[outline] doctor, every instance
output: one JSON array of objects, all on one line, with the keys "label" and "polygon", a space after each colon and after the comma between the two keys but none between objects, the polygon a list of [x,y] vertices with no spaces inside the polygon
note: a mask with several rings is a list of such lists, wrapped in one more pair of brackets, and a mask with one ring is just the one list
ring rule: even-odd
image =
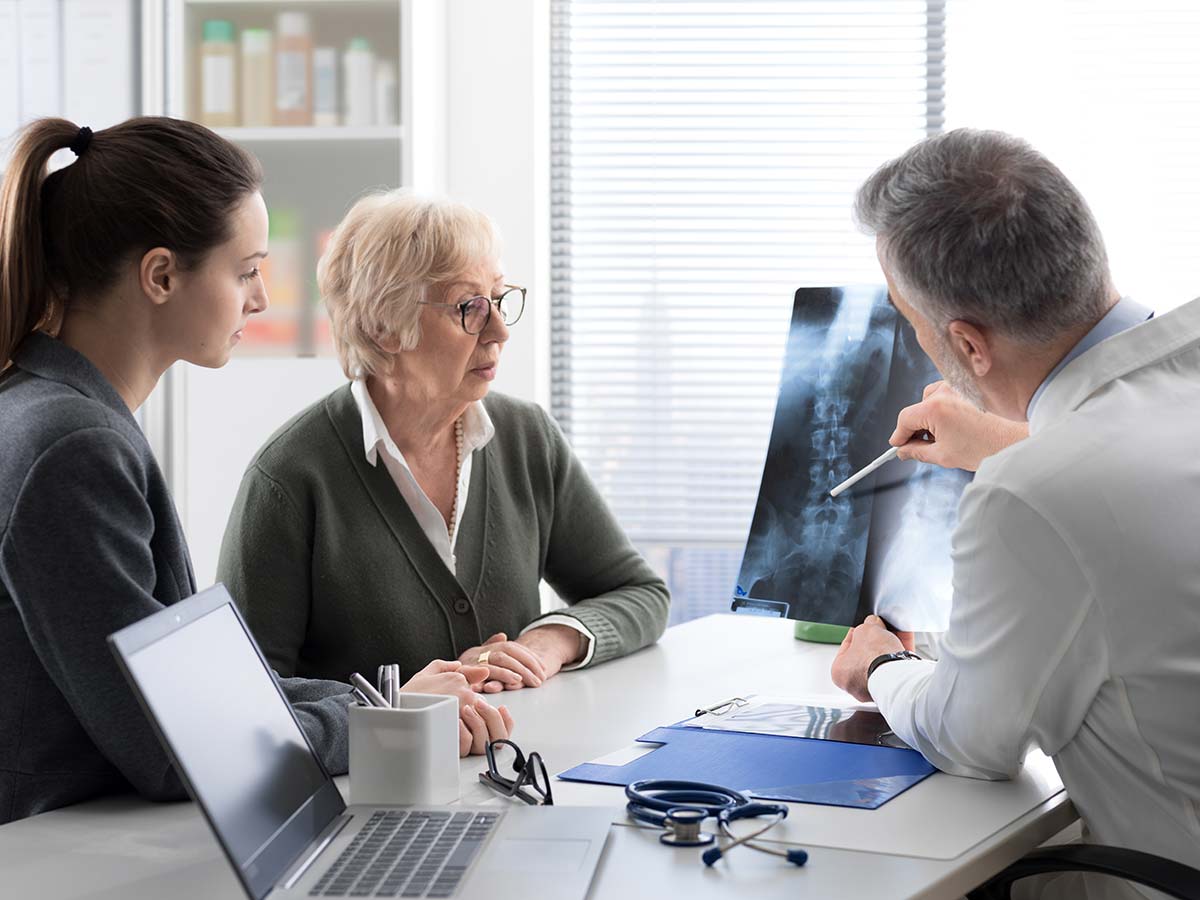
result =
[{"label": "doctor", "polygon": [[[1029,436],[982,460],[961,504],[954,542],[954,607],[941,658],[935,663],[910,657],[874,616],[848,634],[833,664],[833,681],[861,700],[874,699],[896,733],[945,772],[982,778],[1011,778],[1034,743],[1052,757],[1089,833],[1088,840],[1138,849],[1200,867],[1200,644],[1200,555],[1195,534],[1200,487],[1200,300],[1158,318],[1114,289],[1100,232],[1082,196],[1058,169],[1024,142],[997,132],[958,130],[922,142],[875,173],[857,194],[857,217],[874,235],[891,296],[950,386],[976,406],[1012,421],[1028,421]],[[1093,881],[1085,896],[1100,896]]]}]

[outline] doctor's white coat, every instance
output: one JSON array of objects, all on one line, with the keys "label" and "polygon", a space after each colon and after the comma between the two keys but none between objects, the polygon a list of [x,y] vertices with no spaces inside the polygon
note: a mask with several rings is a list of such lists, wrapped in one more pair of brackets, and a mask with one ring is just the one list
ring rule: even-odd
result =
[{"label": "doctor's white coat", "polygon": [[879,667],[868,688],[895,732],[945,772],[998,779],[1015,774],[1031,742],[1052,757],[1093,841],[1144,850],[1200,868],[1200,304],[1199,300],[1103,341],[1068,364],[1049,384],[1034,409],[1029,438],[985,461],[963,496],[953,545],[954,593],[951,621],[938,662],[899,662]]}]

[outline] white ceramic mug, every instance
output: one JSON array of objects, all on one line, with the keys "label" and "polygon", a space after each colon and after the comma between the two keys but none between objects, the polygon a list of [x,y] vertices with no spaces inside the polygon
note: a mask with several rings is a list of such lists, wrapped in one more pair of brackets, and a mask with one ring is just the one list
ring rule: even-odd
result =
[{"label": "white ceramic mug", "polygon": [[386,805],[443,805],[459,798],[458,701],[455,697],[401,692],[398,710],[354,705],[349,707],[350,797],[351,804]]}]

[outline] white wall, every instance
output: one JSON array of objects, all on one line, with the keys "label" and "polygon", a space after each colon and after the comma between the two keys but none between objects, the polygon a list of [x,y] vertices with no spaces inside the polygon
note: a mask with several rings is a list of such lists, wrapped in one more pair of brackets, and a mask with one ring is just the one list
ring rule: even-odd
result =
[{"label": "white wall", "polygon": [[234,359],[218,370],[188,367],[181,391],[187,413],[186,437],[181,456],[176,456],[178,473],[174,487],[176,503],[182,512],[198,585],[204,587],[214,582],[221,540],[245,468],[269,436],[293,415],[346,381],[335,358],[309,359]]},{"label": "white wall", "polygon": [[495,220],[505,240],[504,265],[508,281],[530,288],[525,315],[512,331],[497,378],[496,389],[547,405],[549,401],[549,12],[546,0],[451,0],[446,5],[447,121],[445,193],[486,212]]}]

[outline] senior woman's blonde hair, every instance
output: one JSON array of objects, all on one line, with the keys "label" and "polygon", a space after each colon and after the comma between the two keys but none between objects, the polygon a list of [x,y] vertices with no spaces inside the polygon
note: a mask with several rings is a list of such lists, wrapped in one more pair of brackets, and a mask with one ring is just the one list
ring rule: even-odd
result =
[{"label": "senior woman's blonde hair", "polygon": [[335,230],[317,268],[318,286],[330,314],[334,345],[345,374],[353,380],[389,371],[394,350],[413,350],[420,340],[420,300],[442,300],[430,294],[430,288],[453,282],[482,261],[498,256],[500,237],[488,216],[463,204],[441,198],[422,196],[403,189],[369,195],[356,202]]}]

